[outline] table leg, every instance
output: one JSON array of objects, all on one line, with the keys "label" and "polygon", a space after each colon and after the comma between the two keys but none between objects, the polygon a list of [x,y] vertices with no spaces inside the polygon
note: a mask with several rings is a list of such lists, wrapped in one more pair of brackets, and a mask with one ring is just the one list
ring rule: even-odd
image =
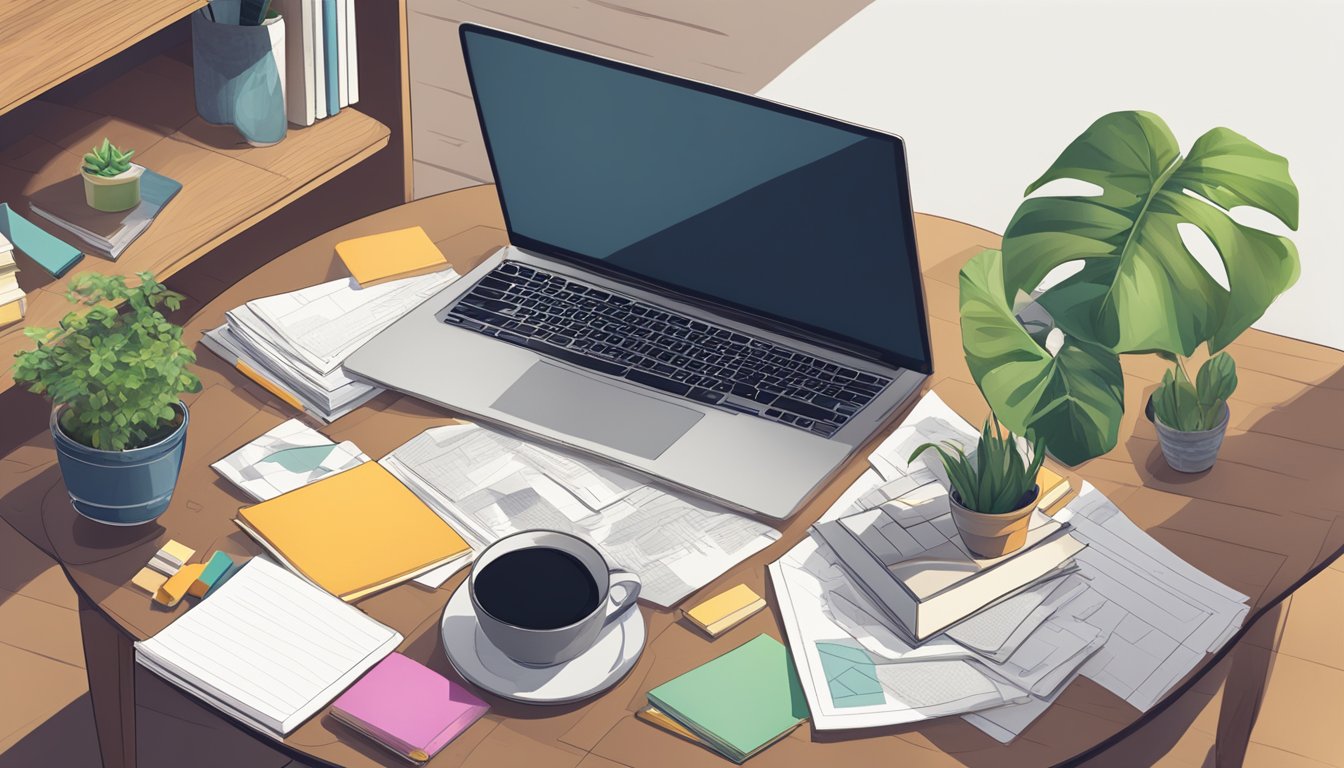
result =
[{"label": "table leg", "polygon": [[79,612],[86,667],[97,735],[104,768],[136,768],[136,716],[134,682],[135,668],[132,641],[86,597],[81,594]]},{"label": "table leg", "polygon": [[[1243,639],[1232,651],[1229,658],[1230,666],[1225,681],[1216,732],[1215,753],[1215,765],[1219,768],[1240,768],[1244,762],[1250,739],[1269,682],[1274,652],[1248,643]],[[1277,634],[1281,613],[1285,610],[1284,603],[1276,605],[1257,621],[1255,630],[1267,631],[1272,639]]]}]

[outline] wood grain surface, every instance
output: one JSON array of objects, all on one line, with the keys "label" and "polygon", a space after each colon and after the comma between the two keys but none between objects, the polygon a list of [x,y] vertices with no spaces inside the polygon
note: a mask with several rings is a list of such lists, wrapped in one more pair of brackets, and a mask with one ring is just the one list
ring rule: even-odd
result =
[{"label": "wood grain surface", "polygon": [[[1161,371],[1161,362],[1132,357],[1125,359],[1127,414],[1116,449],[1065,474],[1092,482],[1157,540],[1203,571],[1250,596],[1253,617],[1339,553],[1344,543],[1344,353],[1251,330],[1231,347],[1243,382],[1232,402],[1232,421],[1221,457],[1212,471],[1184,476],[1167,469],[1140,406]],[[77,517],[68,503],[47,433],[35,434],[0,462],[0,514],[26,537],[60,561],[81,595],[132,638],[151,636],[188,608],[157,610],[128,581],[168,537],[205,552],[218,549],[240,556],[259,550],[231,521],[246,499],[207,465],[295,414],[198,345],[204,391],[190,398],[192,417],[181,480],[169,511],[156,523],[129,530],[106,528]],[[587,702],[551,708],[513,704],[488,695],[493,711],[433,759],[431,766],[723,766],[720,757],[633,718],[649,689],[763,632],[782,638],[765,567],[805,536],[807,527],[866,466],[860,453],[819,497],[794,519],[780,523],[782,539],[685,600],[689,605],[743,581],[773,605],[712,642],[668,611],[642,605],[650,640],[636,668],[608,693]],[[756,767],[829,765],[1038,766],[1069,762],[1140,723],[1143,714],[1089,680],[1079,679],[1016,741],[1005,747],[957,718],[852,732],[815,733],[806,724],[752,760]],[[190,322],[185,338],[191,343],[222,320],[224,311],[250,299],[343,275],[332,246],[340,239],[421,224],[459,269],[466,269],[505,241],[494,189],[484,186],[429,198],[354,222],[275,259],[226,290]],[[961,356],[955,280],[961,264],[981,247],[997,247],[997,235],[954,221],[923,215],[916,218],[936,356],[931,388],[973,424],[987,413]],[[357,602],[357,606],[406,635],[403,652],[456,679],[442,649],[437,627],[443,605],[464,576],[458,575],[437,591],[406,584]],[[387,392],[322,431],[334,440],[350,439],[377,458],[430,426],[451,422],[452,413]],[[398,766],[398,759],[345,729],[324,712],[297,729],[282,747],[307,763],[349,766]],[[1226,696],[1239,701],[1254,695],[1254,679]],[[1214,663],[1211,655],[1189,677],[1191,683]],[[461,360],[461,375],[472,375],[472,360]],[[432,339],[415,354],[434,354]],[[1171,696],[1147,716],[1159,717]]]}]

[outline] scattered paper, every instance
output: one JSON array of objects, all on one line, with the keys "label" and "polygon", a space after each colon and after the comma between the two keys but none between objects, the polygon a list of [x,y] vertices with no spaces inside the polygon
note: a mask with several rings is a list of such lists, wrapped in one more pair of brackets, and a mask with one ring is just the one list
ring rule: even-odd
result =
[{"label": "scattered paper", "polygon": [[352,468],[370,460],[354,444],[347,441],[337,444],[295,419],[290,419],[255,439],[212,465],[215,470],[255,500],[265,501],[327,476]]}]

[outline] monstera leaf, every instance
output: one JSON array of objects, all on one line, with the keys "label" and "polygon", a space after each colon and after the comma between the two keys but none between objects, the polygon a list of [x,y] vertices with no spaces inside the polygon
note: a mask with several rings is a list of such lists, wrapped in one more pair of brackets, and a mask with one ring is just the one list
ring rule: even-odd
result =
[{"label": "monstera leaf", "polygon": [[1072,465],[1101,454],[1114,447],[1123,410],[1123,379],[1118,356],[1100,344],[1067,336],[1054,355],[1027,332],[1016,316],[1004,287],[1003,258],[1001,251],[986,250],[973,257],[960,273],[960,308],[963,346],[969,369],[997,418],[1014,433],[1039,437],[1053,456]]},{"label": "monstera leaf", "polygon": [[[1045,196],[1024,200],[1005,232],[1003,247],[1006,296],[1033,291],[1052,269],[1069,261],[1084,260],[1083,270],[1042,293],[1038,301],[1073,340],[1096,342],[1116,352],[1151,352],[1188,356],[1204,341],[1213,352],[1227,345],[1261,316],[1273,300],[1296,281],[1299,269],[1297,252],[1290,240],[1235,222],[1226,211],[1237,206],[1254,206],[1272,215],[1294,231],[1298,225],[1298,196],[1286,160],[1227,128],[1215,128],[1199,138],[1184,158],[1172,133],[1160,118],[1148,112],[1116,112],[1100,118],[1064,150],[1052,166],[1025,190],[1028,195],[1052,180],[1074,179],[1095,184],[1103,190],[1096,196]],[[1184,245],[1177,227],[1183,222],[1199,227],[1216,247],[1226,271],[1229,291],[1214,281]]]}]

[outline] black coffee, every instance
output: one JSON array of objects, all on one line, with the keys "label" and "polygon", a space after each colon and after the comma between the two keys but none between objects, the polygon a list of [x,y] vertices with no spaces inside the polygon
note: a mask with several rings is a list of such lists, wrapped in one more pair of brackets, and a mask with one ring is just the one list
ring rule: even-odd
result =
[{"label": "black coffee", "polygon": [[475,577],[475,596],[481,607],[495,618],[515,626],[531,629],[553,629],[570,625],[591,614],[599,604],[599,588],[590,571],[579,558],[565,551],[548,547],[532,547],[505,553],[485,566]]}]

